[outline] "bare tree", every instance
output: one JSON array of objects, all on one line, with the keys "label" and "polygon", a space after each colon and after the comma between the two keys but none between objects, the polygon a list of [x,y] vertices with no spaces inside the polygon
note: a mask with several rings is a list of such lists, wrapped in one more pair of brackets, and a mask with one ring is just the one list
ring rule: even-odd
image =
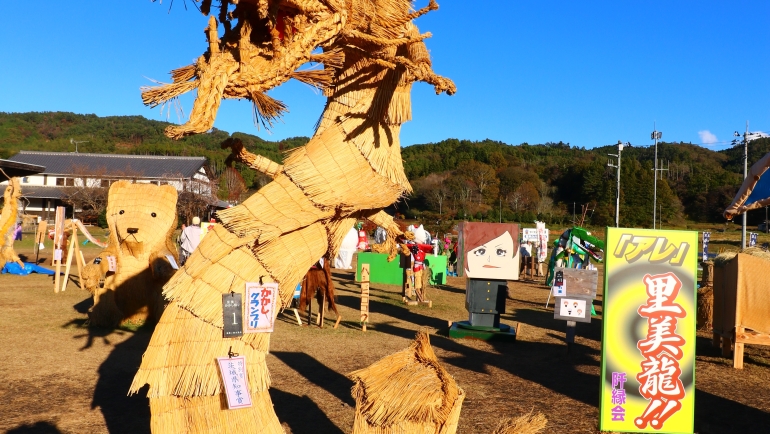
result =
[{"label": "bare tree", "polygon": [[98,215],[106,209],[109,183],[102,183],[107,177],[105,168],[101,168],[92,170],[84,166],[74,168],[73,173],[75,175],[72,183],[62,188],[62,201],[73,207],[73,217],[77,217],[84,222],[96,222]]},{"label": "bare tree", "polygon": [[471,181],[475,184],[476,190],[479,194],[478,198],[478,202],[480,205],[484,197],[484,193],[489,190],[492,186],[496,187],[499,183],[494,170],[491,166],[471,159],[462,169],[462,173]]}]

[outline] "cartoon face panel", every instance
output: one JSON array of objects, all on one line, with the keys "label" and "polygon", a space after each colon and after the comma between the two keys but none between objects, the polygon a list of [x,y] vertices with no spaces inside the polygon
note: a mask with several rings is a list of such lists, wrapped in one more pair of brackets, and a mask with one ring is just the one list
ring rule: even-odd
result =
[{"label": "cartoon face panel", "polygon": [[509,224],[483,223],[464,223],[462,230],[464,261],[463,265],[466,276],[472,278],[503,280],[518,280],[519,256],[516,240],[518,236],[518,226]]}]

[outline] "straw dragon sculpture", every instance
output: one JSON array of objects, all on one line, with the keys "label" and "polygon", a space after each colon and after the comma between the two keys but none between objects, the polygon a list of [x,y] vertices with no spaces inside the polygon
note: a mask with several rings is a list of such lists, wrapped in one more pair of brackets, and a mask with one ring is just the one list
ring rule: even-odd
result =
[{"label": "straw dragon sculpture", "polygon": [[[130,391],[134,393],[148,383],[153,432],[199,432],[238,431],[256,433],[283,433],[268,394],[269,376],[265,361],[271,335],[262,333],[246,334],[240,339],[223,339],[222,294],[243,290],[245,282],[272,281],[280,283],[282,303],[288,305],[294,288],[310,266],[329,251],[333,258],[342,240],[357,219],[366,218],[388,229],[392,246],[399,227],[381,210],[412,190],[403,170],[399,139],[400,125],[411,118],[410,90],[413,82],[420,81],[433,85],[437,94],[455,92],[454,83],[433,73],[428,52],[423,40],[431,35],[419,33],[412,20],[438,7],[433,0],[425,8],[414,10],[409,0],[222,0],[218,11],[211,11],[211,0],[202,0],[201,12],[211,15],[206,33],[209,48],[194,64],[172,71],[173,83],[142,90],[145,104],[159,105],[195,88],[197,95],[188,123],[166,129],[168,137],[178,138],[211,130],[222,98],[246,98],[253,102],[255,116],[266,126],[279,117],[286,107],[264,93],[292,78],[322,88],[328,99],[315,133],[307,145],[292,151],[281,165],[245,151],[237,141],[226,142],[234,158],[272,177],[272,181],[240,205],[217,214],[221,224],[205,237],[194,254],[163,289],[169,303],[153,335]],[[215,358],[226,356],[229,351],[246,356],[248,381],[253,407],[234,411],[223,410],[223,390]],[[309,61],[324,65],[322,69],[299,69]],[[219,24],[225,29],[219,40]]]}]

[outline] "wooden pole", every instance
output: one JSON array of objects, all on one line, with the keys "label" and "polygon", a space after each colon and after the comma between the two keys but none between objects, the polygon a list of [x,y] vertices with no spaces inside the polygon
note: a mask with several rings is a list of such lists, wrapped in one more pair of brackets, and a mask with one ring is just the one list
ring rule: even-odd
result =
[{"label": "wooden pole", "polygon": [[576,328],[576,321],[567,321],[566,337],[567,347],[567,352],[569,353],[574,343]]},{"label": "wooden pole", "polygon": [[[83,268],[85,264],[82,253],[79,248],[79,240],[77,236],[77,229],[75,224],[73,221],[73,236],[75,241],[74,246],[75,261],[77,266],[78,276],[78,281],[80,289],[84,289],[83,282],[82,274]],[[81,260],[83,262],[81,265]]]},{"label": "wooden pole", "polygon": [[369,320],[369,300],[370,268],[369,270],[370,264],[363,264],[361,272],[361,301],[360,308],[361,314],[360,321],[362,324],[362,331],[366,332],[366,325]]},{"label": "wooden pole", "polygon": [[59,293],[59,286],[61,267],[61,252],[59,252],[59,260],[56,259],[57,250],[61,250],[61,246],[64,235],[64,215],[65,207],[57,207],[56,210],[55,226],[54,233],[54,263],[56,267],[54,282],[54,287],[55,293]]},{"label": "wooden pole", "polygon": [[76,239],[76,233],[73,233],[68,247],[68,251],[67,256],[68,254],[67,263],[65,269],[65,276],[62,285],[61,291],[65,291],[68,281],[71,268],[72,261],[74,254],[74,246]]}]

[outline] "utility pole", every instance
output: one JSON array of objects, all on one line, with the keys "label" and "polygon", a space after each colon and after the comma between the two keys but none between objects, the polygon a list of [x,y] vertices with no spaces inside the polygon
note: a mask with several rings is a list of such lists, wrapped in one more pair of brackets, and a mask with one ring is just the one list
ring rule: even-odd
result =
[{"label": "utility pole", "polygon": [[616,209],[616,214],[615,221],[616,227],[619,227],[619,215],[620,193],[620,187],[621,165],[621,155],[623,148],[624,144],[619,140],[617,144],[618,148],[618,154],[607,154],[610,156],[617,158],[617,163],[616,165],[609,161],[608,162],[608,167],[617,167],[617,186]]},{"label": "utility pole", "polygon": [[[744,174],[744,180],[746,179],[748,170],[747,166],[748,160],[748,142],[749,130],[748,132],[749,123],[750,122],[746,121],[746,129],[743,135],[743,152]],[[747,216],[745,211],[742,215],[741,247],[741,249],[746,249],[746,234]],[[740,135],[736,130],[733,136],[740,137]]]},{"label": "utility pole", "polygon": [[657,153],[658,141],[662,136],[662,132],[657,131],[654,122],[654,130],[651,134],[651,137],[655,142],[654,181],[654,193],[653,216],[653,229],[657,228],[656,227],[656,220],[657,198],[657,188],[658,164],[658,158]]}]

